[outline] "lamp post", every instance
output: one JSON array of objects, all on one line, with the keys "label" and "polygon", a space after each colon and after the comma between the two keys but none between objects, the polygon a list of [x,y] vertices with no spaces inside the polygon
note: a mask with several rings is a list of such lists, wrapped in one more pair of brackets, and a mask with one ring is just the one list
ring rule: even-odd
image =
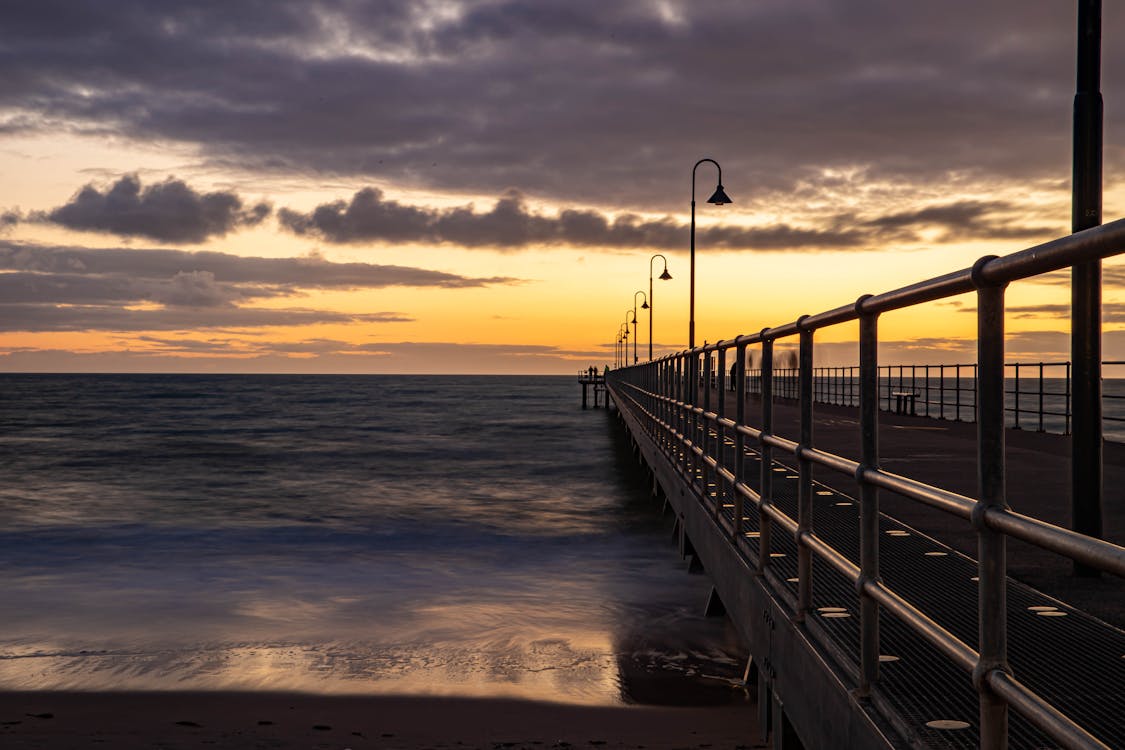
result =
[{"label": "lamp post", "polygon": [[695,309],[695,229],[696,225],[695,216],[696,203],[695,196],[695,179],[697,167],[706,162],[714,164],[718,171],[718,180],[716,190],[706,202],[717,205],[723,205],[733,203],[723,189],[721,174],[721,166],[714,160],[709,158],[699,159],[693,167],[692,174],[692,189],[690,239],[690,299],[689,322],[689,349],[694,349],[695,321],[694,315]]},{"label": "lamp post", "polygon": [[664,269],[662,273],[659,277],[662,280],[671,280],[672,278],[668,271],[666,258],[661,254],[655,254],[650,259],[649,293],[647,297],[649,312],[649,329],[648,358],[650,362],[653,358],[653,310],[654,306],[653,285],[653,261],[658,257],[664,261]]},{"label": "lamp post", "polygon": [[[637,347],[637,310],[636,301],[637,295],[643,296],[645,300],[640,309],[649,309],[648,298],[644,291],[639,290],[634,293],[634,306],[632,311],[633,315],[634,335],[634,364],[638,364]],[[650,333],[650,347],[651,345],[651,331]]]},{"label": "lamp post", "polygon": [[[1102,265],[1100,259],[1073,265],[1072,270],[1071,322],[1071,358],[1073,362],[1073,424],[1071,444],[1071,496],[1072,530],[1088,536],[1103,538],[1103,501],[1104,495],[1102,377]],[[1100,89],[1102,24],[1101,0],[1081,0],[1078,4],[1077,83],[1073,108],[1072,231],[1077,232],[1102,224],[1103,140],[1103,102]],[[1074,572],[1080,577],[1097,577],[1100,571],[1083,563],[1074,562]]]},{"label": "lamp post", "polygon": [[[636,336],[635,337],[636,320],[635,311],[627,309],[625,313],[624,329],[625,347],[623,353],[623,366],[628,366],[628,349],[629,327],[631,321],[634,326],[634,348]],[[629,318],[630,314],[633,314],[632,322]]]}]

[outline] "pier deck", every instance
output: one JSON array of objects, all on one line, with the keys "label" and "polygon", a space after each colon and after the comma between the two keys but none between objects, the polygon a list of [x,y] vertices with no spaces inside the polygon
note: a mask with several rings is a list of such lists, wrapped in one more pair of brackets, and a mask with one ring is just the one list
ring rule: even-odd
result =
[{"label": "pier deck", "polygon": [[[976,424],[881,412],[880,459],[881,467],[969,497],[977,495]],[[1070,526],[1069,436],[1010,429],[1006,431],[1008,503],[1014,510],[1058,526]],[[1108,574],[1097,578],[1076,577],[1068,560],[1017,539],[1008,540],[1008,576],[1125,630],[1125,582]],[[976,536],[959,520],[884,490],[880,499],[880,511],[974,559],[977,555]],[[860,454],[858,408],[819,404],[814,408],[814,441],[817,448],[856,459]],[[1105,539],[1125,547],[1125,443],[1106,442],[1104,449],[1105,506],[1104,513]],[[792,400],[776,399],[772,409],[777,434],[799,434],[799,409]],[[816,480],[854,498],[858,490],[856,482],[831,471],[814,471]],[[760,408],[760,399],[751,396],[748,409],[751,413]]]},{"label": "pier deck", "polygon": [[[839,746],[973,748],[980,746],[977,691],[965,671],[887,611],[880,614],[880,678],[868,698],[847,687],[860,681],[860,607],[854,583],[820,561],[814,561],[812,611],[806,619],[797,618],[798,550],[793,536],[774,524],[764,574],[755,575],[762,526],[752,504],[746,503],[738,537],[732,541],[736,507],[733,495],[699,466],[686,474],[684,452],[653,434],[651,418],[628,390],[610,385],[611,393],[640,451],[678,514],[687,549],[703,562],[730,614],[751,645],[765,699],[790,716],[804,737],[825,739],[840,731]],[[1074,578],[1069,560],[1009,539],[1008,656],[1014,676],[1090,732],[1107,747],[1125,747],[1125,632],[1116,627],[1125,619],[1125,586],[1119,577]],[[964,520],[938,513],[884,490],[880,498],[879,540],[882,578],[893,590],[971,648],[978,648],[976,534]],[[885,468],[972,497],[976,491],[976,425],[884,413],[880,415],[880,463]],[[1007,445],[1009,468],[1008,498],[1014,509],[1066,527],[1069,513],[1066,438],[1009,430]],[[812,528],[856,566],[861,555],[856,480],[823,470],[814,479]],[[859,456],[859,430],[854,408],[816,405],[815,447],[844,456]],[[1107,537],[1119,542],[1123,527],[1120,488],[1125,487],[1125,446],[1109,444],[1106,451]],[[799,477],[794,459],[776,455],[771,465],[773,503],[784,513],[796,519]],[[1010,746],[1043,748],[1059,746],[1016,712],[1010,716]],[[799,410],[781,400],[774,400],[774,433],[794,434]],[[747,439],[744,456],[746,485],[760,491],[760,454]],[[712,427],[708,436],[719,448],[720,464],[733,465],[734,439]]]}]

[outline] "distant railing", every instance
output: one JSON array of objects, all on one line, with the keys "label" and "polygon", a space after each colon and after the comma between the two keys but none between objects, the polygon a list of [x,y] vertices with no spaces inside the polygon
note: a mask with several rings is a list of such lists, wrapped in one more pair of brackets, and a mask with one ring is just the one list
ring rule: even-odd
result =
[{"label": "distant railing", "polygon": [[[879,367],[879,409],[898,412],[907,402],[899,394],[913,394],[908,403],[910,414],[947,420],[973,422],[976,418],[977,366],[971,363],[941,365],[883,365]],[[1006,364],[1005,409],[1008,427],[1069,435],[1071,430],[1071,362],[1016,362]],[[859,366],[814,368],[814,402],[854,407],[859,405]],[[1106,439],[1125,443],[1125,361],[1104,361],[1103,418]],[[774,397],[797,400],[799,387],[798,368],[773,368]],[[747,370],[746,386],[748,394],[761,395],[761,369]],[[713,368],[712,383],[714,388],[715,373]]]},{"label": "distant railing", "polygon": [[[798,551],[797,599],[791,616],[800,622],[812,613],[813,555],[847,579],[859,596],[857,695],[869,696],[880,680],[880,610],[894,616],[958,667],[979,695],[980,747],[992,750],[1008,747],[1008,711],[1012,708],[1064,748],[1108,748],[1059,708],[1016,678],[1008,662],[1007,567],[1006,540],[1009,536],[1117,576],[1125,577],[1125,548],[1014,512],[1007,505],[1005,494],[1006,365],[1004,359],[1005,289],[1009,283],[1125,252],[1125,220],[1119,220],[1004,257],[986,256],[969,268],[876,295],[779,326],[607,373],[608,384],[622,407],[631,411],[704,504],[713,507],[716,520],[724,503],[734,505],[728,532],[732,540],[743,539],[745,504],[757,511],[756,566],[761,574],[771,570],[771,533],[791,533]],[[879,468],[878,427],[884,377],[877,363],[879,314],[972,292],[977,296],[977,355],[972,388],[977,429],[978,499],[974,499]],[[924,612],[887,584],[880,575],[879,488],[960,518],[978,538],[978,639],[972,646],[939,624],[940,614]],[[857,381],[859,461],[816,449],[813,438],[813,404],[815,399],[814,338],[818,331],[853,321],[859,321],[858,369],[847,378]],[[813,528],[813,465],[856,478],[860,486],[858,560],[854,562]],[[797,519],[774,505],[772,482],[776,453],[796,459],[798,483]],[[791,439],[774,434],[773,403],[778,389],[791,387],[800,407],[800,434]],[[747,404],[747,348],[760,347],[760,413],[753,427]],[[799,359],[795,378],[773,370],[775,341],[799,337]],[[746,447],[756,445],[761,469],[753,488],[746,470]],[[734,418],[729,417],[726,384],[728,362],[734,364]],[[955,367],[954,409],[966,390]],[[833,392],[831,376],[822,392]]]}]

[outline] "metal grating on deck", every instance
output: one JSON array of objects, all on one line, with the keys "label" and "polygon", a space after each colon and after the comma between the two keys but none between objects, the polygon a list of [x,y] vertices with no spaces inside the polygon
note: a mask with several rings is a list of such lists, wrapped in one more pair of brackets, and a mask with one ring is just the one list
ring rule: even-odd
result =
[{"label": "metal grating on deck", "polygon": [[[1007,579],[1009,660],[1014,675],[1109,746],[1125,747],[1125,633],[1011,578]],[[911,741],[931,748],[979,748],[979,698],[970,676],[893,616],[883,611],[880,618],[880,677],[874,697],[893,714],[890,718]],[[880,574],[886,584],[972,648],[977,648],[977,562],[882,513],[880,519]],[[813,607],[808,630],[847,673],[859,674],[859,611],[854,584],[814,556]],[[815,533],[857,565],[859,561],[859,505],[853,498],[814,481],[813,526]],[[766,576],[791,613],[797,608],[797,545],[790,535],[774,528]],[[704,472],[697,470],[691,487],[709,515],[719,503],[719,521],[728,532],[734,528],[734,503],[712,476],[704,489]],[[778,462],[772,462],[772,502],[789,517],[797,517],[798,470]],[[1011,748],[1056,748],[1057,744],[1014,711],[1009,714]],[[756,508],[747,502],[737,548],[753,566],[759,555],[759,518]],[[759,490],[760,454],[746,448],[744,476],[749,487]],[[733,465],[734,442],[724,439],[722,452],[727,466]],[[968,725],[957,729],[933,728],[948,720]]]}]

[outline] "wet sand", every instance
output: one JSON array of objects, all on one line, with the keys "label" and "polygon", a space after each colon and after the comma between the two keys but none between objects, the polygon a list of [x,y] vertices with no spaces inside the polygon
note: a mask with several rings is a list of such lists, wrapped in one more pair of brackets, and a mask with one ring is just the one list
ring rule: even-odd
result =
[{"label": "wet sand", "polygon": [[500,699],[376,696],[331,696],[281,693],[181,692],[117,693],[0,692],[0,746],[7,749],[28,748],[56,749],[109,748],[113,750],[203,748],[408,748],[518,750],[523,748],[568,750],[624,748],[664,749],[679,748],[761,748],[753,704],[700,707],[663,707],[643,706],[591,707]]}]

